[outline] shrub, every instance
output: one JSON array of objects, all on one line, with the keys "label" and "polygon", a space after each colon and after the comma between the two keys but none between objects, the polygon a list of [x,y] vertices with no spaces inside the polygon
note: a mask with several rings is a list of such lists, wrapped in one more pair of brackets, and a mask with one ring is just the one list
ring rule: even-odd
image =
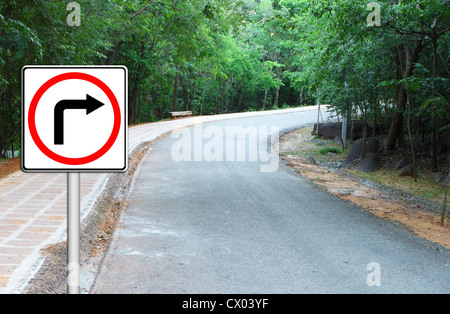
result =
[{"label": "shrub", "polygon": [[332,147],[326,147],[321,149],[320,149],[318,153],[322,155],[325,155],[329,153],[337,154],[341,154],[343,152],[340,149]]}]

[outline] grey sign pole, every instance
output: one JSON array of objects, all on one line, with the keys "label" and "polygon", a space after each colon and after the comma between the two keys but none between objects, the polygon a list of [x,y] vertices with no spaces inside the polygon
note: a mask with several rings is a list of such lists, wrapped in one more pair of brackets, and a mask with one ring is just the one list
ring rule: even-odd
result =
[{"label": "grey sign pole", "polygon": [[68,262],[68,294],[80,294],[80,173],[68,173],[67,188],[67,195],[68,213],[67,228]]}]

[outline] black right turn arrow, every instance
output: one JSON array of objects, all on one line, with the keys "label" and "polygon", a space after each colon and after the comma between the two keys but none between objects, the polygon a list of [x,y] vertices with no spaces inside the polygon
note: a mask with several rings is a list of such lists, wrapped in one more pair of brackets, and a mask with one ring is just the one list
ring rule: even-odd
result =
[{"label": "black right turn arrow", "polygon": [[55,107],[54,114],[54,145],[64,145],[64,114],[65,110],[72,109],[81,109],[86,110],[86,115],[88,115],[105,105],[103,103],[94,98],[89,95],[86,95],[86,100],[63,100],[57,103]]}]

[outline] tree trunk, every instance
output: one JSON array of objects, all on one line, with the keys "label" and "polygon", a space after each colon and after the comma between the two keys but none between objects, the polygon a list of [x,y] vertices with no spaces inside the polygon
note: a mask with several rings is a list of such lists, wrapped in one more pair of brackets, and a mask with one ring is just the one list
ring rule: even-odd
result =
[{"label": "tree trunk", "polygon": [[195,80],[191,88],[191,90],[189,96],[188,111],[193,111],[193,103],[196,92],[196,85]]},{"label": "tree trunk", "polygon": [[301,90],[299,97],[299,106],[303,106],[303,99],[304,87],[302,87]]},{"label": "tree trunk", "polygon": [[290,90],[289,95],[288,106],[291,107],[293,107],[294,97],[293,93],[293,89],[291,88],[288,89]]},{"label": "tree trunk", "polygon": [[348,118],[347,113],[346,111],[343,118],[341,134],[341,139],[342,149],[344,152],[347,147],[347,132]]},{"label": "tree trunk", "polygon": [[216,114],[220,114],[222,107],[222,84],[219,80],[219,92],[220,93],[216,94]]},{"label": "tree trunk", "polygon": [[449,165],[447,170],[446,173],[445,182],[444,180],[445,186],[444,198],[443,209],[441,215],[441,223],[440,221],[441,226],[444,226],[445,218],[447,207],[447,200],[448,186],[450,167],[450,158],[448,162]]},{"label": "tree trunk", "polygon": [[175,111],[176,111],[176,102],[177,96],[178,80],[178,75],[176,75],[175,78],[174,86],[173,101],[173,106],[172,110]]},{"label": "tree trunk", "polygon": [[408,135],[410,143],[411,152],[413,163],[413,168],[414,182],[418,183],[417,182],[417,170],[414,147],[413,142],[411,131],[411,105],[410,100],[409,93],[407,93],[408,103],[408,119],[407,123],[408,131]]},{"label": "tree trunk", "polygon": [[319,137],[320,137],[320,109],[321,105],[320,104],[320,99],[318,102],[318,109],[317,124],[317,131],[316,136]]},{"label": "tree trunk", "polygon": [[108,58],[106,60],[106,64],[109,65],[114,65],[115,61],[116,53],[118,49],[119,49],[122,44],[122,42],[120,42],[111,49],[108,54]]},{"label": "tree trunk", "polygon": [[265,89],[264,99],[263,104],[263,110],[267,109],[266,108],[266,104],[268,95],[268,89]]},{"label": "tree trunk", "polygon": [[363,159],[366,157],[366,149],[367,131],[367,111],[362,104],[361,108],[363,120],[362,145],[360,158]]},{"label": "tree trunk", "polygon": [[240,95],[238,103],[238,112],[242,112],[242,103],[243,95],[244,93],[242,89],[241,90]]},{"label": "tree trunk", "polygon": [[279,87],[276,89],[275,102],[274,104],[276,108],[279,108],[279,101],[280,91],[280,87]]},{"label": "tree trunk", "polygon": [[4,148],[4,145],[2,140],[0,136],[0,158],[4,158],[4,150],[5,152]]},{"label": "tree trunk", "polygon": [[136,111],[135,124],[138,124],[140,120],[141,106],[141,97],[140,92],[138,89],[137,98],[137,107]]},{"label": "tree trunk", "polygon": [[206,96],[205,95],[205,92],[206,94],[205,90],[203,90],[202,95],[201,105],[200,112],[201,117],[203,115],[203,111],[205,99]]},{"label": "tree trunk", "polygon": [[183,78],[183,76],[180,77],[180,82],[182,89],[183,108],[183,111],[187,111],[188,101],[188,90],[189,80],[186,84],[185,81]]},{"label": "tree trunk", "polygon": [[379,103],[378,100],[377,100],[374,105],[374,108],[373,115],[374,113],[373,122],[372,137],[375,138],[377,133],[377,107],[376,103]]},{"label": "tree trunk", "polygon": [[[431,149],[431,154],[432,172],[438,172],[437,149],[437,134],[438,132],[437,121],[435,113],[435,107],[433,104],[432,117],[432,126]],[[433,70],[432,93],[432,98],[434,99],[436,95],[436,73],[437,51],[437,39],[433,39]]]},{"label": "tree trunk", "polygon": [[[406,107],[407,103],[407,99],[406,90],[404,85],[400,85],[397,94],[397,98],[396,102],[397,110],[394,115],[390,130],[385,144],[385,151],[394,150],[396,145],[397,140],[401,143],[401,139],[400,139],[403,129],[403,117]],[[401,70],[401,78],[403,79],[408,78],[412,76],[416,64],[419,58],[422,48],[423,48],[421,39],[417,39],[414,44],[413,50],[410,53],[408,46],[404,46],[403,49],[406,55],[406,67],[403,66],[402,57],[402,52],[398,48],[398,55],[396,61],[398,65],[398,70]],[[399,74],[399,71],[396,72]]]},{"label": "tree trunk", "polygon": [[136,116],[136,106],[138,93],[137,82],[136,82],[133,87],[132,89],[130,101],[129,106],[129,116],[128,123],[129,125],[133,125],[135,124]]},{"label": "tree trunk", "polygon": [[216,98],[216,114],[220,114],[221,112],[222,103],[222,99],[219,99],[218,95]]},{"label": "tree trunk", "polygon": [[435,109],[433,108],[432,126],[431,143],[431,164],[432,170],[433,172],[437,172],[439,171],[438,166],[438,161],[437,154],[438,156],[437,149],[437,141],[438,141],[437,137],[438,129],[437,124],[437,120],[435,114]]}]

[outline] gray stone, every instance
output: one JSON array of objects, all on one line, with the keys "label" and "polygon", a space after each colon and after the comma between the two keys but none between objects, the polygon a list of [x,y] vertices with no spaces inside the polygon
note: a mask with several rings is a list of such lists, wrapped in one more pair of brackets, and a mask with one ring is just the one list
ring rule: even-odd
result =
[{"label": "gray stone", "polygon": [[443,182],[446,176],[445,173],[441,172],[437,172],[439,173],[433,173],[433,177],[435,182],[438,183],[439,183]]},{"label": "gray stone", "polygon": [[355,165],[353,168],[358,171],[366,173],[375,172],[379,171],[382,167],[382,165],[377,156],[373,154],[369,154],[371,155],[368,155],[357,163]]},{"label": "gray stone", "polygon": [[[342,133],[342,122],[330,122],[328,123],[323,123],[319,124],[319,135],[323,138],[333,140],[340,142]],[[363,130],[364,122],[357,120],[352,121],[348,121],[347,128],[347,138],[350,139],[355,140],[359,139],[363,137]],[[373,128],[376,127],[378,131],[381,128],[378,126],[374,126],[374,122],[370,123],[366,123],[367,129],[367,134],[373,134]],[[317,131],[317,124],[315,124],[311,135],[316,135]]]},{"label": "gray stone", "polygon": [[403,157],[405,158],[400,159],[395,168],[396,169],[398,170],[403,168],[409,165],[410,165],[410,161],[408,157]]},{"label": "gray stone", "polygon": [[444,152],[450,152],[450,129],[446,129],[442,131],[440,135],[440,139],[441,151]]},{"label": "gray stone", "polygon": [[398,176],[401,177],[408,177],[406,176],[414,177],[414,170],[412,166],[410,165],[408,165],[400,170]]},{"label": "gray stone", "polygon": [[311,156],[306,160],[311,164],[314,165],[318,165],[315,159]]},{"label": "gray stone", "polygon": [[[362,138],[354,143],[344,163],[344,167],[345,167],[354,162],[358,159],[360,158],[362,149]],[[365,149],[366,155],[376,155],[380,147],[379,141],[375,138],[370,137],[366,139]]]},{"label": "gray stone", "polygon": [[355,189],[349,188],[341,188],[336,191],[337,194],[341,196],[347,196],[352,195],[355,191]]}]

